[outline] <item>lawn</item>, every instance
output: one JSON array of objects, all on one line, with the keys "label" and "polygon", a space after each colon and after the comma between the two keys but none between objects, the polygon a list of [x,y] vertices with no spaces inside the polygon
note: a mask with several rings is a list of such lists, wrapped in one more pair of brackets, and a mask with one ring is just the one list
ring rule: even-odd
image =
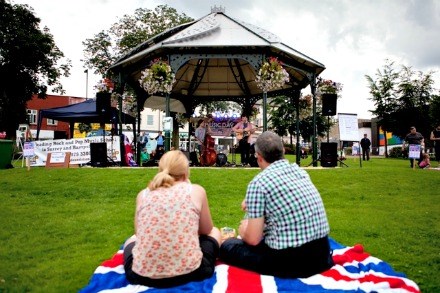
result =
[{"label": "lawn", "polygon": [[[157,168],[96,168],[48,169],[41,167],[33,168],[29,171],[20,165],[13,169],[0,170],[0,221],[2,228],[0,234],[2,246],[0,253],[0,292],[76,292],[87,284],[94,270],[103,260],[108,259],[133,232],[133,215],[136,195],[157,172]],[[350,167],[332,168],[306,168],[323,198],[331,228],[331,237],[345,245],[363,244],[367,252],[391,264],[396,271],[403,272],[418,284],[422,292],[440,292],[440,199],[440,171],[411,169],[407,160],[374,158],[361,164],[357,158],[349,158],[344,162]],[[206,187],[214,223],[219,227],[227,226],[236,227],[243,215],[239,207],[249,181],[260,169],[224,168],[191,168],[191,180]],[[310,160],[300,162],[306,167]]]}]

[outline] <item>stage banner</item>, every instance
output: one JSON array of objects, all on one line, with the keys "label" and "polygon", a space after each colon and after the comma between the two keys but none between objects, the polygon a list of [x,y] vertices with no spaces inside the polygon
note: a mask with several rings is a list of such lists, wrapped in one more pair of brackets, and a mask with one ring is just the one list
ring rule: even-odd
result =
[{"label": "stage banner", "polygon": [[220,117],[214,117],[213,121],[210,124],[210,125],[212,132],[212,136],[216,136],[225,137],[231,136],[231,132],[232,128],[240,119],[240,117],[232,116],[230,117],[226,116],[222,116]]},{"label": "stage banner", "polygon": [[[34,156],[29,158],[31,166],[45,166],[48,153],[62,153],[71,152],[69,165],[80,165],[89,163],[91,159],[90,154],[90,143],[95,143],[104,142],[104,138],[101,136],[96,136],[94,137],[80,138],[37,141],[33,141],[34,147]],[[105,141],[107,145],[107,155],[115,162],[121,162],[120,141],[119,136],[109,136],[105,136]]]}]

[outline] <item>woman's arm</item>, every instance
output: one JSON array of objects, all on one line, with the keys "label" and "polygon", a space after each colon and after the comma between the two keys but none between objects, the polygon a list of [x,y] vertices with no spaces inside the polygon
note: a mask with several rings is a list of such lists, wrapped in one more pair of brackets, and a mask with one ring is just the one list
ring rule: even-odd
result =
[{"label": "woman's arm", "polygon": [[205,189],[201,186],[193,183],[192,189],[192,193],[191,195],[194,203],[200,212],[199,227],[199,235],[208,235],[212,230],[214,226],[213,223],[210,211],[207,197]]}]

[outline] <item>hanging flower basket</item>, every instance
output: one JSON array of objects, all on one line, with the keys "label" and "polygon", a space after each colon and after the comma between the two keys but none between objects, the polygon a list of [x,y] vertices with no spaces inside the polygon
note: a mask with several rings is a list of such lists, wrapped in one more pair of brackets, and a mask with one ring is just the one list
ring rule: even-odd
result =
[{"label": "hanging flower basket", "polygon": [[108,78],[105,78],[99,82],[95,87],[95,88],[97,91],[97,93],[112,93],[114,89],[114,84],[112,80]]},{"label": "hanging flower basket", "polygon": [[317,93],[318,95],[329,94],[336,94],[336,95],[341,91],[343,86],[341,83],[332,81],[333,80],[328,80],[320,78],[317,78]]},{"label": "hanging flower basket", "polygon": [[159,59],[155,59],[152,63],[149,69],[146,69],[141,72],[141,77],[139,80],[140,84],[148,94],[152,95],[158,92],[165,93],[170,93],[173,85],[175,81],[175,75],[172,71],[170,65],[166,62]]},{"label": "hanging flower basket", "polygon": [[263,63],[256,76],[256,80],[257,85],[263,92],[267,92],[274,89],[281,88],[285,83],[289,81],[289,76],[286,70],[282,66],[281,62],[276,58],[270,56],[269,60]]}]

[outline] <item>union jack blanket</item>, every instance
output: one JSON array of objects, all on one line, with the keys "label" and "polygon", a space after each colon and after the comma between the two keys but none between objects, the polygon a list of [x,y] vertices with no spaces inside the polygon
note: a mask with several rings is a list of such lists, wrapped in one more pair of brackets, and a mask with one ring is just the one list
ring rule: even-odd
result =
[{"label": "union jack blanket", "polygon": [[259,274],[224,264],[219,262],[212,277],[203,281],[190,283],[169,289],[159,289],[138,285],[132,285],[128,283],[125,277],[123,265],[123,251],[119,250],[110,260],[106,260],[96,269],[87,286],[80,290],[81,293],[97,292],[106,293],[139,292],[153,293],[158,292],[199,292],[232,293],[239,292],[252,293],[263,292],[267,293],[296,292],[329,292],[334,293],[339,292],[344,293],[355,292],[359,293],[364,292],[420,292],[418,285],[401,273],[395,272],[389,264],[365,252],[362,246],[358,244],[352,247],[346,247],[330,238],[330,244],[333,251],[334,267],[324,272],[307,278],[291,279],[285,279]]}]

